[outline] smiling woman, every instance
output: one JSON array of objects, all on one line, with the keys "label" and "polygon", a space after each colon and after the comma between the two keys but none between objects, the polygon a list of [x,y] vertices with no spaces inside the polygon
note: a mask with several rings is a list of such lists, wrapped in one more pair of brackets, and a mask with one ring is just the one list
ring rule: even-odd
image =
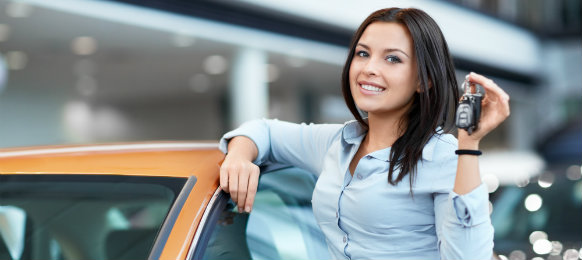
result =
[{"label": "smiling woman", "polygon": [[362,35],[355,50],[356,54],[353,59],[350,68],[351,92],[357,106],[369,115],[398,111],[403,114],[412,104],[414,92],[421,90],[417,80],[417,67],[413,49],[413,43],[405,26],[395,23],[375,23],[370,25]]},{"label": "smiling woman", "polygon": [[341,125],[325,124],[296,124],[274,120],[256,120],[245,123],[240,128],[225,134],[221,142],[221,150],[227,154],[221,168],[220,181],[222,189],[230,193],[239,210],[249,212],[253,209],[259,176],[259,166],[290,165],[308,170],[318,178],[312,197],[314,215],[325,237],[331,257],[335,259],[491,259],[493,247],[493,230],[490,219],[486,185],[481,182],[476,151],[457,156],[455,150],[477,150],[481,139],[509,115],[508,95],[490,80],[472,72],[466,80],[482,85],[488,91],[482,105],[483,113],[478,129],[471,134],[459,129],[458,141],[450,132],[455,128],[452,118],[459,97],[452,59],[445,40],[435,21],[424,12],[417,9],[388,8],[373,12],[360,26],[352,40],[342,75],[342,90],[346,103],[356,120]]}]

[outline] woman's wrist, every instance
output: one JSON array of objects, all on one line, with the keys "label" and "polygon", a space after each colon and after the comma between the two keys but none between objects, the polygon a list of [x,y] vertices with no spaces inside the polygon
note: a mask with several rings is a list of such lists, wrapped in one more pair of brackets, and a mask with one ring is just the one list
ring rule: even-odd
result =
[{"label": "woman's wrist", "polygon": [[479,148],[479,140],[465,139],[459,139],[458,142],[458,149],[461,150],[478,150]]},{"label": "woman's wrist", "polygon": [[255,143],[249,138],[245,136],[237,136],[229,140],[227,157],[234,157],[238,159],[241,159],[253,162],[257,158],[258,154],[258,150]]}]

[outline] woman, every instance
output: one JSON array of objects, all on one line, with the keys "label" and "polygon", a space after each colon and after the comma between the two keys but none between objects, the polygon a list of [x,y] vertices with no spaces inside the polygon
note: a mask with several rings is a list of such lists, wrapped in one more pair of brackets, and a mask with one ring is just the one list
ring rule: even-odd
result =
[{"label": "woman", "polygon": [[230,194],[240,211],[251,212],[258,181],[259,169],[257,165],[274,164],[292,165],[309,170],[319,177],[312,198],[315,217],[326,238],[333,259],[491,259],[493,244],[493,229],[489,218],[487,189],[481,182],[478,165],[479,141],[509,115],[509,96],[492,81],[475,73],[468,74],[467,80],[482,85],[486,90],[479,126],[471,135],[459,128],[458,140],[448,132],[454,128],[454,111],[459,98],[452,60],[445,40],[435,21],[421,10],[391,8],[373,12],[362,24],[354,35],[342,76],[342,89],[347,105],[357,120],[341,125],[301,125],[271,120],[252,121],[225,135],[221,141],[221,149],[228,152],[221,169],[220,180],[221,188]]}]

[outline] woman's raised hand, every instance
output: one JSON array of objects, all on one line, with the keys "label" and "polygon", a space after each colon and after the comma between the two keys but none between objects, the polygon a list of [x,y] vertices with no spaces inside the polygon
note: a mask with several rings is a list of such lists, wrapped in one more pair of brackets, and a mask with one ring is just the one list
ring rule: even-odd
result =
[{"label": "woman's raised hand", "polygon": [[257,189],[260,171],[258,166],[251,162],[257,157],[258,151],[256,146],[252,140],[243,136],[237,136],[230,140],[228,147],[228,153],[220,168],[220,186],[222,190],[230,194],[233,201],[237,206],[239,213],[243,211],[250,212],[252,208]]},{"label": "woman's raised hand", "polygon": [[482,102],[480,122],[479,120],[478,127],[470,136],[465,130],[459,129],[459,140],[473,141],[478,142],[487,134],[494,129],[510,115],[509,99],[510,99],[509,95],[502,90],[494,81],[476,73],[472,72],[468,76],[468,80],[473,83],[476,83],[484,87],[486,92]]}]

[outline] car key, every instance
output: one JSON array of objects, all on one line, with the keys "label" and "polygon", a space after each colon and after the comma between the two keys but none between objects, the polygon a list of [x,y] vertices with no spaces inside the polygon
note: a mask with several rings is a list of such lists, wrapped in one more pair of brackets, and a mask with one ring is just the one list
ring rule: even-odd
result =
[{"label": "car key", "polygon": [[478,124],[480,119],[481,107],[481,103],[483,96],[483,94],[477,91],[477,85],[465,79],[463,86],[464,93],[460,100],[457,108],[456,117],[456,126],[467,131],[469,135],[478,128]]}]

